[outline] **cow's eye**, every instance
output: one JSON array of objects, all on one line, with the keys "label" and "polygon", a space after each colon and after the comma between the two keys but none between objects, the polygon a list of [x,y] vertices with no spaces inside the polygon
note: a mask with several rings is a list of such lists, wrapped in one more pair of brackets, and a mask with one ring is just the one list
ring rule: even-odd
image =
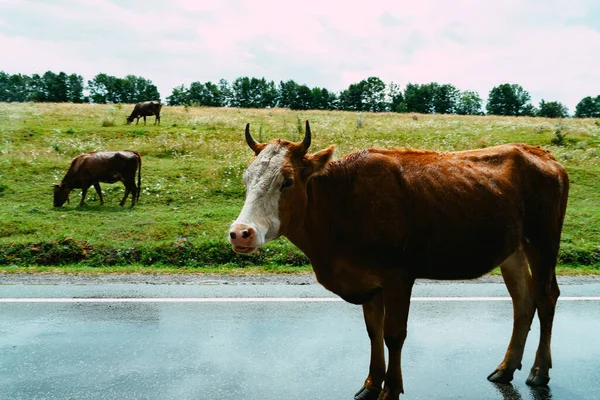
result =
[{"label": "cow's eye", "polygon": [[291,187],[293,185],[294,181],[292,178],[287,178],[282,182],[281,189],[282,190],[283,190],[288,187]]}]

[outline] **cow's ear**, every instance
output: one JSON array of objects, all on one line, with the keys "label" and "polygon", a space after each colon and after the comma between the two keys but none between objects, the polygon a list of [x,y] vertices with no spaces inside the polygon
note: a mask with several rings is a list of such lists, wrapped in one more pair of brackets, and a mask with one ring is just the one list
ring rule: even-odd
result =
[{"label": "cow's ear", "polygon": [[60,188],[60,185],[58,184],[54,184],[53,187],[56,188]]},{"label": "cow's ear", "polygon": [[320,174],[325,171],[327,166],[331,160],[333,156],[335,148],[335,145],[331,145],[331,146],[316,153],[312,155],[306,156],[306,160],[308,163],[308,168],[306,168],[305,173],[306,177]]}]

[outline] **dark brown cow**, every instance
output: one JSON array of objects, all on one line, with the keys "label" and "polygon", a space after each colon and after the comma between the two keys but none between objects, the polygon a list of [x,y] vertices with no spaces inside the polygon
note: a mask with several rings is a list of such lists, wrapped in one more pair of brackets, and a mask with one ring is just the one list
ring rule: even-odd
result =
[{"label": "dark brown cow", "polygon": [[[246,141],[257,156],[244,173],[246,200],[240,215],[230,228],[229,238],[235,252],[249,254],[267,242],[283,235],[308,256],[318,280],[323,286],[349,302],[362,305],[368,334],[371,341],[371,359],[368,377],[354,399],[397,399],[404,389],[400,365],[401,350],[406,337],[411,290],[416,279],[469,279],[478,277],[499,266],[513,301],[514,321],[512,337],[503,361],[488,377],[491,382],[506,383],[512,381],[514,370],[520,369],[526,338],[537,309],[541,328],[539,347],[526,384],[536,386],[547,385],[552,364],[550,347],[552,324],[559,292],[555,272],[561,232],[567,203],[569,183],[565,169],[545,150],[522,144],[511,144],[483,149],[448,153],[407,149],[367,149],[331,162],[334,145],[311,155],[306,154],[311,142],[310,128],[307,121],[305,138],[300,144],[278,139],[266,144],[256,143],[246,126]],[[384,356],[384,342],[389,352],[387,371]]]},{"label": "dark brown cow", "polygon": [[163,105],[158,101],[148,101],[146,102],[140,102],[135,105],[134,109],[129,117],[127,117],[127,124],[131,124],[137,117],[136,126],[139,122],[139,118],[143,116],[144,124],[146,126],[146,117],[155,115],[155,121],[154,125],[160,124],[160,112]]},{"label": "dark brown cow", "polygon": [[[141,184],[141,155],[135,151],[125,150],[127,151],[108,151],[92,152],[80,155],[73,160],[67,173],[60,184],[54,186],[54,206],[59,207],[69,200],[69,192],[75,188],[82,188],[82,196],[79,206],[84,206],[88,188],[93,185],[99,196],[101,204],[104,204],[100,183],[114,183],[120,180],[125,186],[125,194],[119,205],[123,206],[129,194],[132,193],[132,208],[139,199]],[[138,174],[137,187],[135,180],[136,170]]]}]

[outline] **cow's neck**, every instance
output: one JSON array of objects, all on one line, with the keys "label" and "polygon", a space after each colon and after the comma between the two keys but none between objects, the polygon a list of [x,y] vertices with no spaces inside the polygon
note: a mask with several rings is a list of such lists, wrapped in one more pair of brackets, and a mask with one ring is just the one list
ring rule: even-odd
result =
[{"label": "cow's neck", "polygon": [[[339,238],[344,227],[336,226],[336,214],[342,208],[349,197],[350,187],[344,185],[344,177],[320,176],[313,180],[308,188],[308,200],[307,209],[303,220],[294,231],[288,232],[284,235],[308,257],[317,279],[325,288],[339,295],[347,301],[357,304],[361,304],[371,298],[379,289],[379,278],[371,273],[371,268],[362,268],[369,264],[364,264],[354,258],[354,253],[349,249],[357,246],[356,242],[361,240],[360,232],[356,232],[353,242],[340,245]],[[332,186],[332,179],[336,184]]]},{"label": "cow's neck", "polygon": [[[293,231],[289,231],[285,235],[290,241],[312,260],[317,256],[322,258],[326,252],[331,250],[330,242],[331,234],[331,213],[335,206],[330,188],[325,183],[326,177],[320,177],[316,179],[312,179],[308,187],[308,200],[307,209],[303,219],[296,227]],[[342,193],[336,193],[335,198],[344,198]]]}]

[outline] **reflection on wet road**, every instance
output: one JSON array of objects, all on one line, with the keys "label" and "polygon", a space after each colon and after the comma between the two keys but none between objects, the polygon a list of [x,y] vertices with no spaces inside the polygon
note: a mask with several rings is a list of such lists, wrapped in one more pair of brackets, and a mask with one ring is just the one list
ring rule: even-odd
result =
[{"label": "reflection on wet road", "polygon": [[[319,298],[332,296],[317,285],[211,286],[88,285],[80,286],[0,285],[0,298],[182,298],[180,302],[151,301],[147,302],[0,302],[0,399],[237,399],[252,400],[267,399],[306,400],[333,399],[350,400],[366,376],[369,362],[369,344],[359,307],[336,301],[300,302],[186,302],[184,298],[241,298],[248,297]],[[493,385],[485,378],[502,359],[512,328],[512,305],[507,301],[414,301],[411,306],[408,336],[403,354],[403,368],[406,394],[402,399],[592,400],[600,397],[600,301],[559,301],[555,322],[552,379],[548,388],[532,389],[524,383],[532,363],[539,336],[536,320],[530,334],[521,371],[517,371],[513,385]],[[416,286],[414,296],[507,296],[502,285],[486,284]],[[563,296],[600,296],[600,285],[590,284],[562,287]]]}]

